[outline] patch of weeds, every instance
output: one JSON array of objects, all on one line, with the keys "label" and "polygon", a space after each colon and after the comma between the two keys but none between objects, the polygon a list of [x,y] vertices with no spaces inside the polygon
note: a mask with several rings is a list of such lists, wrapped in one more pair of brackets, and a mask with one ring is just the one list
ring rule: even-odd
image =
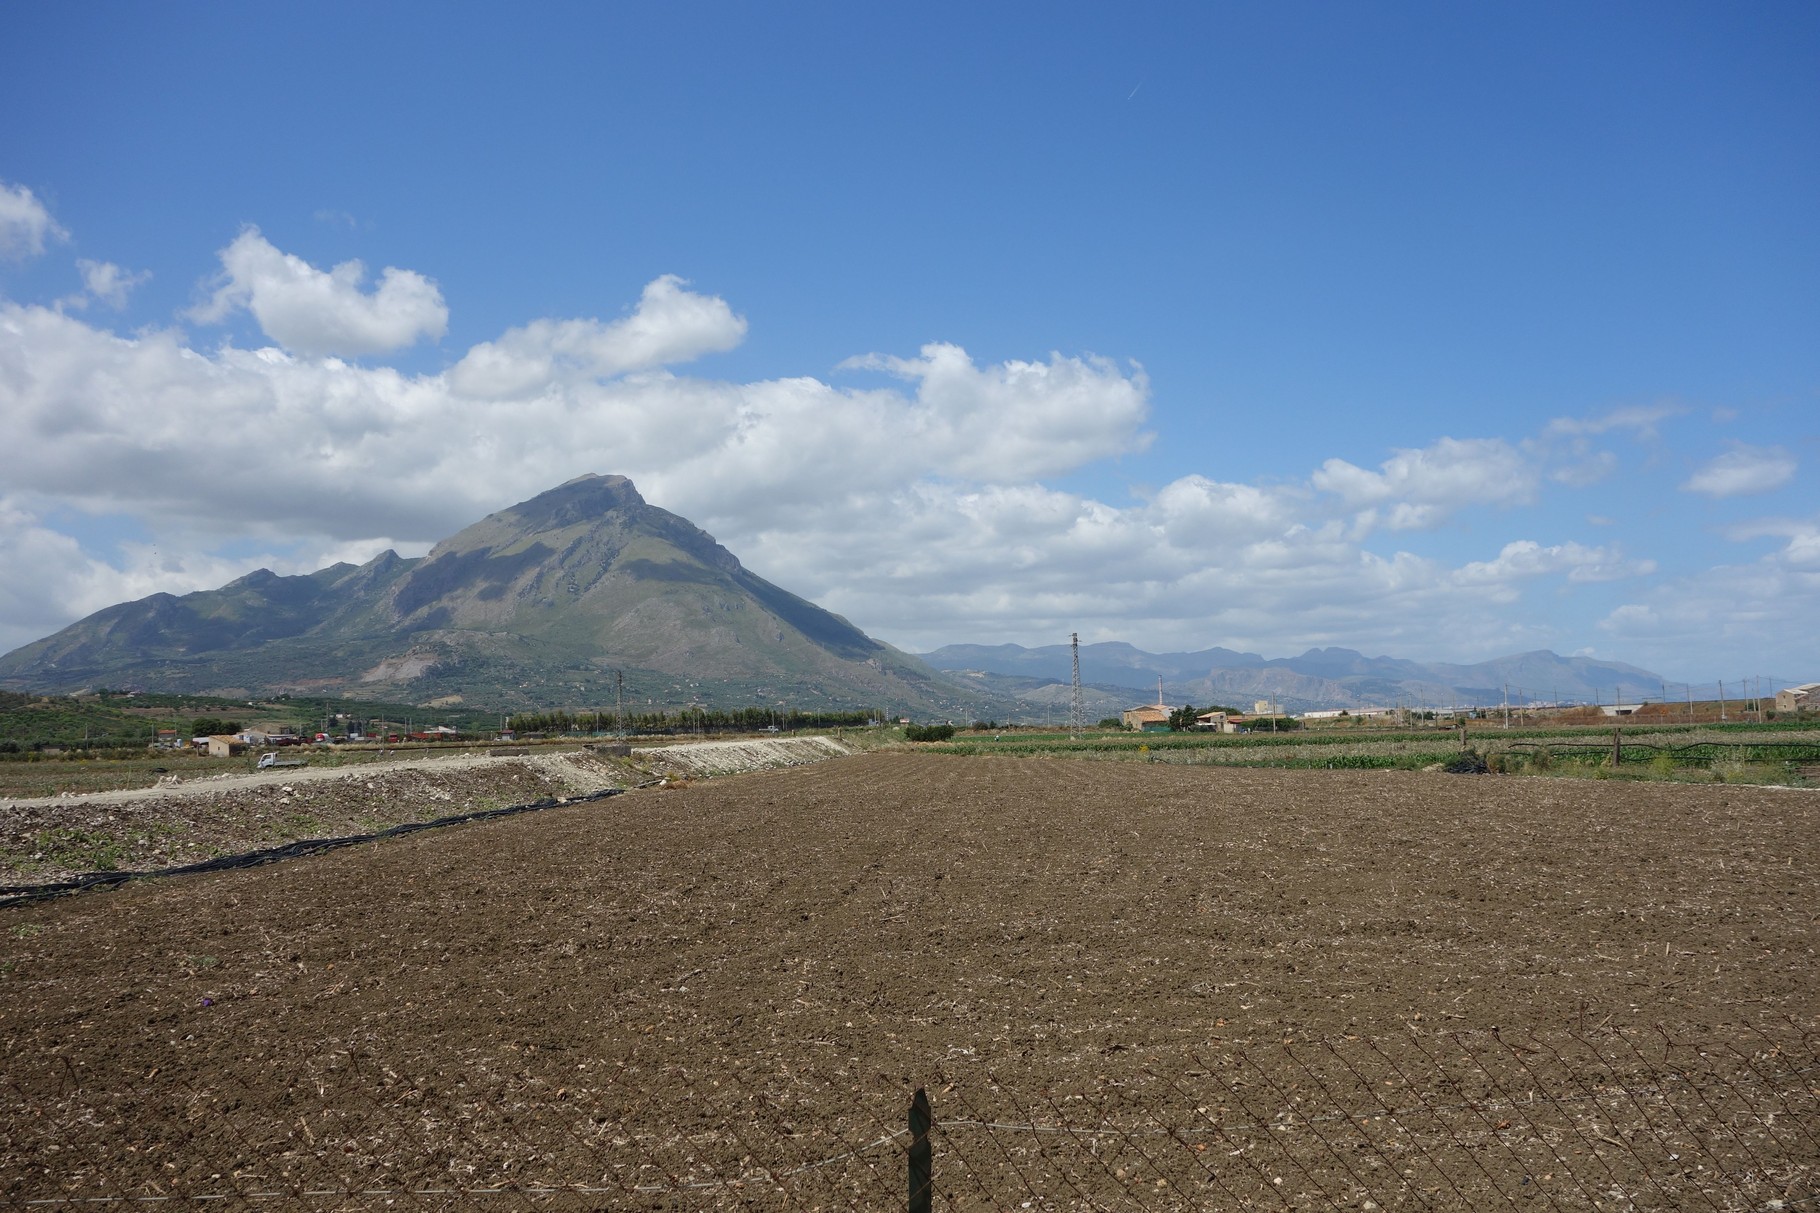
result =
[{"label": "patch of weeds", "polygon": [[1785,782],[1786,778],[1784,771],[1777,765],[1729,760],[1722,760],[1713,762],[1711,769],[1714,781],[1730,784],[1775,784]]},{"label": "patch of weeds", "polygon": [[220,962],[218,958],[210,955],[193,955],[185,958],[182,967],[183,972],[189,976],[195,976],[199,973],[219,966]]},{"label": "patch of weeds", "polygon": [[70,827],[54,827],[32,835],[33,860],[42,864],[77,870],[115,871],[126,854],[124,841],[106,835]]},{"label": "patch of weeds", "polygon": [[47,928],[42,924],[31,923],[14,926],[9,933],[16,939],[27,939],[42,932]]}]

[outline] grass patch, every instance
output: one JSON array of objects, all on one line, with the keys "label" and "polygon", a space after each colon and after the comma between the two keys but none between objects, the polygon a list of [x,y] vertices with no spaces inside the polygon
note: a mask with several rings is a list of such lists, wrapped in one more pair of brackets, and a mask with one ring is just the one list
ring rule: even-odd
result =
[{"label": "grass patch", "polygon": [[122,839],[73,827],[53,827],[33,834],[31,839],[32,851],[28,862],[37,865],[65,868],[80,871],[115,871],[128,852]]}]

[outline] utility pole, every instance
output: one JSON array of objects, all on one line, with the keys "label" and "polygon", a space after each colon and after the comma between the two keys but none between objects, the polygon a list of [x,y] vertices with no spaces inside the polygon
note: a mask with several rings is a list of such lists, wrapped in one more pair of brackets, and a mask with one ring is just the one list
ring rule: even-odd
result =
[{"label": "utility pole", "polygon": [[1725,694],[1723,688],[1723,680],[1718,680],[1718,688],[1720,711],[1720,718],[1721,724],[1727,720]]},{"label": "utility pole", "polygon": [[1078,740],[1081,732],[1084,728],[1084,702],[1080,670],[1078,633],[1071,633],[1072,680],[1070,710],[1070,728],[1071,740]]}]

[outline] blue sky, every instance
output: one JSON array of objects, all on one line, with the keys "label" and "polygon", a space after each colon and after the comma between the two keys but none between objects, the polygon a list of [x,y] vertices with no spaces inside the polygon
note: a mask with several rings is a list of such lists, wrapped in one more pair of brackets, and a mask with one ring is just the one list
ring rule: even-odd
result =
[{"label": "blue sky", "polygon": [[585,471],[628,473],[649,499],[703,524],[756,570],[898,645],[1122,639],[1156,650],[1224,645],[1279,655],[1330,643],[1418,659],[1474,660],[1539,647],[1630,661],[1678,680],[1820,678],[1820,224],[1820,10],[1809,4],[976,6],[15,5],[0,58],[0,418],[0,650],[124,598],[212,586],[262,564],[291,573],[393,547],[412,555],[478,516]]}]

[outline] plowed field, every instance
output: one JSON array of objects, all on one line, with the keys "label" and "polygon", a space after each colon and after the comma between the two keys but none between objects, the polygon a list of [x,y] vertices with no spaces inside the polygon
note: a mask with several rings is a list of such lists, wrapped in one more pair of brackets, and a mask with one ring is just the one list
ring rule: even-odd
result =
[{"label": "plowed field", "polygon": [[[0,1201],[217,1196],[233,1207],[902,1207],[903,1101],[927,1084],[938,1118],[938,1208],[1490,1207],[1751,1207],[1814,1194],[1814,1020],[1820,1012],[1820,795],[1776,790],[1392,773],[1288,772],[889,753],[622,796],[253,870],[151,884],[0,912]],[[1060,1137],[1017,1146],[968,1128],[1001,1118]],[[1702,1130],[1702,1100],[1719,1125],[1770,1108],[1768,1132]],[[1408,1109],[1446,1106],[1477,1118],[1422,1130]],[[1254,1141],[1263,1098],[1291,1119]]]}]

